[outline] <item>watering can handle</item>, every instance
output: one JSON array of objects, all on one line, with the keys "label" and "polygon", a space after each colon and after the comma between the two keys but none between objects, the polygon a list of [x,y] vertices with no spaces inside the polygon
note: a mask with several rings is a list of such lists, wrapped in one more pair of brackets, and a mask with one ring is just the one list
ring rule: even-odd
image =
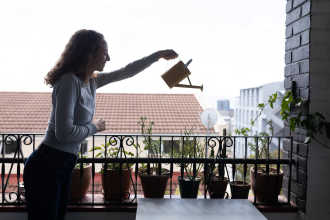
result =
[{"label": "watering can handle", "polygon": [[[192,61],[192,59],[188,60],[189,61],[185,64],[185,68],[189,67],[188,66]],[[191,87],[192,85],[188,74],[186,75],[190,85]]]},{"label": "watering can handle", "polygon": [[186,69],[188,66],[192,61],[192,59],[190,59],[185,65]]}]

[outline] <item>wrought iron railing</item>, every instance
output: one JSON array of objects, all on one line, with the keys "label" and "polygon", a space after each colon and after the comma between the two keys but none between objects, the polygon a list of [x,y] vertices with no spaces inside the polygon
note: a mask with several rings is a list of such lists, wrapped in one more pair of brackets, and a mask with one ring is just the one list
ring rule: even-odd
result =
[{"label": "wrought iron railing", "polygon": [[[209,199],[208,182],[212,176],[225,176],[231,181],[239,179],[245,182],[249,182],[249,172],[251,168],[257,170],[262,167],[266,175],[271,175],[271,170],[276,170],[277,174],[285,170],[286,184],[283,188],[287,195],[283,202],[290,205],[292,154],[282,156],[283,140],[290,141],[292,151],[293,141],[291,137],[208,136],[200,135],[191,136],[173,135],[155,135],[149,136],[141,135],[119,134],[114,135],[108,134],[105,135],[94,135],[88,139],[87,152],[82,151],[87,148],[82,147],[80,157],[77,164],[82,182],[84,164],[91,164],[91,182],[86,196],[70,204],[77,205],[104,205],[113,204],[128,205],[135,204],[138,197],[143,197],[139,176],[140,172],[160,174],[164,168],[168,170],[169,179],[166,190],[165,197],[171,198],[181,196],[176,189],[178,184],[176,177],[185,175],[187,171],[186,164],[190,165],[190,175],[201,177],[202,183],[199,189],[199,197]],[[25,161],[31,152],[35,151],[42,140],[43,134],[0,134],[0,143],[1,153],[0,159],[1,171],[0,180],[1,188],[1,206],[21,206],[25,204],[24,187],[22,176]],[[101,167],[108,167],[109,164],[119,169],[119,175],[123,175],[125,169],[129,171],[130,188],[127,196],[118,200],[106,200],[103,195],[101,176],[105,174]],[[251,190],[250,196],[255,204],[259,203]],[[268,141],[266,145],[261,146],[259,141],[263,138]],[[154,148],[144,149],[148,143],[152,143]],[[183,150],[190,145],[190,155]],[[197,154],[200,146],[204,154]],[[155,163],[158,169],[152,169]],[[9,145],[14,149],[8,149]],[[254,172],[255,178],[258,172]],[[227,192],[231,192],[228,186]],[[99,152],[103,148],[104,152]]]}]

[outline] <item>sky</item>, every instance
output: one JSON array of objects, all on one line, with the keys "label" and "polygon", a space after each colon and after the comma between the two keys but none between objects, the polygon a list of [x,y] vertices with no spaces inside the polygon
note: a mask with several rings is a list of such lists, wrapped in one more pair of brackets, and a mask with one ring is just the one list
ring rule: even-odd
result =
[{"label": "sky", "polygon": [[[0,2],[0,24],[2,29],[0,37],[0,91],[52,92],[50,88],[44,84],[44,78],[47,73],[55,64],[72,34],[79,29],[91,29],[101,32],[105,37],[108,44],[111,61],[106,64],[104,71],[109,72],[122,67],[133,61],[162,49],[173,49],[180,55],[177,59],[168,61],[160,60],[144,71],[129,79],[108,85],[97,92],[122,93],[192,93],[197,97],[203,108],[216,108],[216,100],[238,96],[240,89],[260,86],[264,84],[284,80],[285,16],[285,0],[279,0],[156,0],[106,0],[80,1],[16,0]],[[204,90],[177,88],[169,89],[160,76],[179,61],[187,62],[190,58],[194,61],[189,65],[191,83],[195,85],[203,84]],[[189,83],[186,79],[181,83]]]}]

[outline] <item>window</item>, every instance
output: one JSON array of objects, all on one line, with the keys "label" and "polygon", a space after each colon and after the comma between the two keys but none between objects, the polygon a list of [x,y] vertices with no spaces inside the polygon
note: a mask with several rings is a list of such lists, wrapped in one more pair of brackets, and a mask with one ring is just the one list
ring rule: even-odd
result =
[{"label": "window", "polygon": [[15,142],[14,140],[12,141],[8,141],[6,144],[4,141],[0,141],[0,146],[1,154],[8,154],[15,153],[17,151],[18,143],[15,139]]},{"label": "window", "polygon": [[164,140],[163,143],[163,153],[168,153],[169,155],[172,151],[172,144],[173,146],[173,152],[177,152],[179,151],[180,141],[178,140],[173,140],[173,143],[172,140]]},{"label": "window", "polygon": [[[163,153],[171,154],[172,150],[172,144],[173,146],[173,153],[180,153],[180,152],[182,149],[182,140],[173,140],[173,143],[172,140],[164,140],[162,149]],[[195,141],[191,139],[189,140],[184,140],[184,143],[185,147],[189,146],[193,146],[195,145]],[[181,149],[180,147],[181,145]]]}]

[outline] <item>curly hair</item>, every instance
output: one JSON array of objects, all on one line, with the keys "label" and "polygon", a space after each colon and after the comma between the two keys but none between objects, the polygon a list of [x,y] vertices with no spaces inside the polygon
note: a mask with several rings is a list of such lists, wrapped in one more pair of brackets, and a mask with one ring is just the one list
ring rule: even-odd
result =
[{"label": "curly hair", "polygon": [[45,83],[48,85],[53,86],[60,77],[65,74],[69,73],[73,73],[78,76],[81,80],[86,81],[88,78],[90,73],[88,73],[88,64],[89,56],[95,54],[97,50],[101,47],[102,43],[105,42],[104,37],[101,33],[91,30],[82,29],[74,33],[69,41],[66,46],[60,58],[55,65],[47,74],[45,78]]}]

